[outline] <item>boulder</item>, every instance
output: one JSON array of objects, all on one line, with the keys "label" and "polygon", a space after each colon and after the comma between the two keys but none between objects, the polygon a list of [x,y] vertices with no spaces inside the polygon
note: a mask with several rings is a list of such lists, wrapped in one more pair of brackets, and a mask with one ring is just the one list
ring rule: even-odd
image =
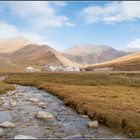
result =
[{"label": "boulder", "polygon": [[92,128],[98,128],[98,121],[90,121],[88,124],[89,127]]},{"label": "boulder", "polygon": [[47,112],[41,111],[39,111],[36,116],[38,119],[42,119],[46,120],[50,119],[54,119],[54,116],[51,114]]},{"label": "boulder", "polygon": [[7,121],[2,123],[1,122],[0,127],[8,128],[12,128],[15,127],[15,124],[11,122]]},{"label": "boulder", "polygon": [[13,138],[15,139],[38,139],[36,137],[24,135],[18,135]]},{"label": "boulder", "polygon": [[3,128],[2,130],[0,127],[0,136],[1,138],[4,134]]}]

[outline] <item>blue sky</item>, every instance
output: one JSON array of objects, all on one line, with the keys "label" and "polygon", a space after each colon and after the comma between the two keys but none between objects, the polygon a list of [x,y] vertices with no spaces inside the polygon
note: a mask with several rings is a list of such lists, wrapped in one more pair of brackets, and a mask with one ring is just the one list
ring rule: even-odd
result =
[{"label": "blue sky", "polygon": [[10,2],[0,2],[0,40],[4,39],[18,36],[22,36],[36,43],[42,44],[46,44],[50,45],[56,49],[61,51],[66,49],[76,44],[91,44],[108,45],[117,49],[122,49],[126,47],[133,48],[140,48],[140,1],[125,1],[117,2],[119,1],[109,2],[91,2],[87,1],[73,2],[58,2],[32,1]]}]

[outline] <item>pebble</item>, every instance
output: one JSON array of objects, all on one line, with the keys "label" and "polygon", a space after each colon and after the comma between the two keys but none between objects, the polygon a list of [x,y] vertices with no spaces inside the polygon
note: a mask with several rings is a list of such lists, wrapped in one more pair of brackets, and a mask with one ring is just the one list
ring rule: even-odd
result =
[{"label": "pebble", "polygon": [[98,128],[98,121],[90,121],[88,125],[90,128]]},{"label": "pebble", "polygon": [[39,111],[36,116],[38,119],[54,119],[54,116],[50,113],[42,111]]},{"label": "pebble", "polygon": [[2,123],[1,122],[0,127],[8,128],[12,128],[15,127],[15,124],[11,122],[7,121]]},{"label": "pebble", "polygon": [[42,102],[39,102],[38,106],[42,108],[43,109],[44,109],[48,106],[44,103]]},{"label": "pebble", "polygon": [[1,138],[4,134],[4,132],[2,128],[0,128],[0,136]]},{"label": "pebble", "polygon": [[54,135],[58,138],[62,138],[66,136],[66,134],[64,133],[55,133]]},{"label": "pebble", "polygon": [[35,98],[30,98],[29,101],[35,102],[39,102],[39,100]]},{"label": "pebble", "polygon": [[4,97],[0,97],[1,100],[4,100],[6,98]]},{"label": "pebble", "polygon": [[11,101],[9,102],[12,107],[16,106],[17,103],[15,101]]},{"label": "pebble", "polygon": [[24,135],[18,135],[13,138],[15,139],[38,139],[36,137]]}]

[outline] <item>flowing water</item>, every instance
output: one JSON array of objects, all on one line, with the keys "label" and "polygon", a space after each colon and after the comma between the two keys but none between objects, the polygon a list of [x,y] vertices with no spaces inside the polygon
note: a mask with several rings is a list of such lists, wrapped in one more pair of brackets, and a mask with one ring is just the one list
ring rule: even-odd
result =
[{"label": "flowing water", "polygon": [[[25,135],[32,136],[38,138],[122,138],[122,136],[113,132],[106,127],[99,124],[99,126],[97,129],[89,128],[87,123],[91,120],[88,117],[79,115],[72,109],[64,105],[62,101],[48,93],[38,89],[34,87],[15,85],[16,89],[14,91],[10,91],[6,94],[2,95],[0,95],[0,101],[1,105],[0,110],[0,123],[7,121],[13,122],[16,126],[13,128],[3,128],[4,132],[4,134],[3,138],[13,138],[17,135]],[[42,111],[51,113],[54,117],[56,119],[50,120],[44,120],[38,119],[37,120],[36,115],[38,111]],[[44,103],[46,107],[40,107],[38,103],[33,101],[29,100],[31,98],[38,99],[39,101]],[[8,101],[16,102],[17,103],[12,103],[15,105],[11,105]]]}]

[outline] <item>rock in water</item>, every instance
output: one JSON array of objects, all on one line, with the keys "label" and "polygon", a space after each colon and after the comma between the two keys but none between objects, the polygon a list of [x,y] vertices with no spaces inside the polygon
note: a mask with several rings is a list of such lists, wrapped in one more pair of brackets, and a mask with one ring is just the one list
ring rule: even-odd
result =
[{"label": "rock in water", "polygon": [[42,102],[39,102],[38,106],[42,108],[43,109],[44,109],[48,106],[44,103]]},{"label": "rock in water", "polygon": [[4,97],[0,97],[1,100],[4,100],[6,98]]},{"label": "rock in water", "polygon": [[12,128],[15,127],[15,124],[11,122],[7,121],[2,123],[1,122],[0,127],[8,128]]},{"label": "rock in water", "polygon": [[90,128],[98,128],[98,121],[90,121],[88,125]]},{"label": "rock in water", "polygon": [[2,130],[0,127],[0,136],[1,138],[4,134],[3,128]]},{"label": "rock in water", "polygon": [[43,119],[47,120],[50,119],[54,119],[54,116],[51,114],[47,112],[40,111],[38,112],[36,117],[39,119]]},{"label": "rock in water", "polygon": [[10,104],[12,107],[16,106],[17,103],[16,102],[11,100],[10,103]]},{"label": "rock in water", "polygon": [[30,98],[29,101],[35,102],[39,102],[39,100],[35,98]]},{"label": "rock in water", "polygon": [[13,138],[15,139],[38,139],[36,137],[23,135],[18,135]]}]

